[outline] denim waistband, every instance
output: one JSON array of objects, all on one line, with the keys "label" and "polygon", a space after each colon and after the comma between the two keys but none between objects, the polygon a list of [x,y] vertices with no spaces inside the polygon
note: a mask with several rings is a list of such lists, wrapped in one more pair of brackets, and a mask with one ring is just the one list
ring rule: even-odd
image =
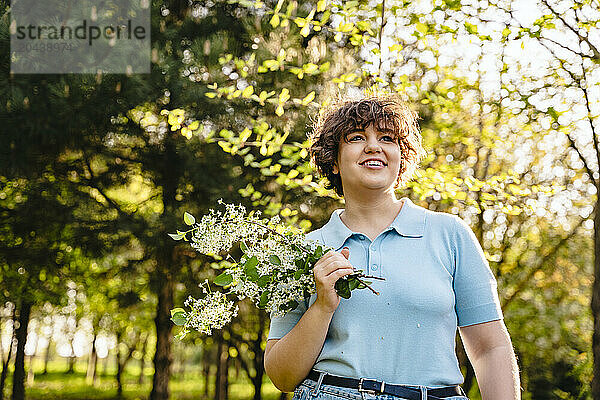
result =
[{"label": "denim waistband", "polygon": [[[405,397],[399,397],[388,394],[371,393],[367,392],[362,392],[357,389],[330,385],[322,383],[323,379],[327,373],[319,370],[320,374],[319,378],[316,382],[311,379],[306,379],[299,385],[294,394],[294,400],[319,400],[319,394],[323,393],[328,400],[333,396],[341,399],[356,400],[361,400],[374,399],[379,400],[402,399]],[[418,385],[401,385],[419,391],[421,400],[431,400],[437,398],[427,393],[429,389],[436,389],[436,387],[430,387]],[[465,393],[459,385],[461,395],[452,396],[443,398],[445,400],[469,400]]]}]

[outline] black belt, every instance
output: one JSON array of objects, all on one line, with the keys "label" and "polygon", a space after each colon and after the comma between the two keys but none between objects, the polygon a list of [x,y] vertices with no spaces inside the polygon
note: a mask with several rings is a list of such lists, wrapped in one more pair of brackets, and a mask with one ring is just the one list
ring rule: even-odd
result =
[{"label": "black belt", "polygon": [[[322,384],[330,385],[348,388],[356,389],[360,392],[369,392],[372,394],[386,394],[404,398],[411,400],[421,400],[421,390],[401,385],[389,384],[381,381],[370,379],[358,379],[346,377],[341,377],[327,374],[323,377]],[[464,396],[464,393],[459,386],[449,386],[447,387],[427,389],[427,400],[433,400],[453,396]],[[321,373],[312,369],[307,378],[312,380],[318,382]]]}]

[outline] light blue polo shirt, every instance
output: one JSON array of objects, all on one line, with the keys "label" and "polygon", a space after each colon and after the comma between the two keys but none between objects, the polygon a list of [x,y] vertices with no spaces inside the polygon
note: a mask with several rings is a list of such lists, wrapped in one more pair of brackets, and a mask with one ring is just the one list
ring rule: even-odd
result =
[{"label": "light blue polo shirt", "polygon": [[[503,318],[497,291],[497,283],[476,237],[468,225],[460,218],[452,214],[428,210],[413,203],[405,197],[403,206],[394,221],[372,241],[364,234],[350,230],[338,216],[344,209],[336,209],[326,225],[309,233],[307,239],[317,241],[338,251],[345,246],[350,248],[349,261],[355,268],[364,270],[366,274],[383,277],[386,281],[372,280],[372,287],[382,294],[378,296],[366,289],[352,291],[351,299],[342,299],[332,318],[322,350],[315,364],[315,369],[342,376],[377,379],[390,383],[434,387],[460,384],[464,381],[455,352],[457,326],[465,326]],[[279,339],[286,335],[297,323],[307,309],[317,299],[315,294],[282,317],[272,317],[268,339]]]}]

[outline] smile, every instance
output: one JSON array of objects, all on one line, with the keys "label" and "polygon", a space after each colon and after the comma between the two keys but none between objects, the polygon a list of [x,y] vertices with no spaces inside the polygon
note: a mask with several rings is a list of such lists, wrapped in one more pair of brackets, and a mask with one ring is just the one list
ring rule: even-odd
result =
[{"label": "smile", "polygon": [[362,166],[371,169],[381,169],[385,167],[385,165],[382,161],[376,160],[368,160],[368,161],[361,163]]}]

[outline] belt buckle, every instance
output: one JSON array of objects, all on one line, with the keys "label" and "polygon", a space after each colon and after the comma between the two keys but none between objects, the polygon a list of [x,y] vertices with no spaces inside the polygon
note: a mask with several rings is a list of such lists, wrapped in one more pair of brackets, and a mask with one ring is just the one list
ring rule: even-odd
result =
[{"label": "belt buckle", "polygon": [[[358,391],[374,395],[377,394],[377,391],[372,389],[363,389],[363,384],[364,378],[360,378],[358,387]],[[370,380],[368,381],[378,382],[380,385],[379,393],[384,394],[385,382],[381,381],[382,382],[375,380]]]}]

